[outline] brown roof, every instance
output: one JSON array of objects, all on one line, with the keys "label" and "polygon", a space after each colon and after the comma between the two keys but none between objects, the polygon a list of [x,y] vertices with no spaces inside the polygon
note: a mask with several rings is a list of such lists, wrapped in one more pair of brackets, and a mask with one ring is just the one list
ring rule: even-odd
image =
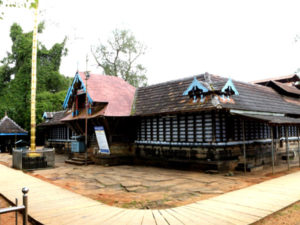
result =
[{"label": "brown roof", "polygon": [[275,81],[269,81],[271,82],[267,82],[269,83],[265,85],[272,87],[272,83],[273,84],[277,87],[282,91],[285,93],[283,94],[291,95],[300,96],[300,90],[297,88],[293,86],[287,85],[286,84]]},{"label": "brown roof", "polygon": [[[133,115],[147,115],[164,113],[187,112],[213,109],[217,107],[212,105],[211,101],[207,101],[203,104],[197,103],[193,103],[188,96],[183,96],[183,93],[193,81],[193,77],[167,82],[146,87],[139,88],[136,93],[135,114]],[[225,109],[235,109],[252,111],[269,112],[291,114],[296,114],[300,115],[300,108],[299,104],[295,104],[291,99],[297,102],[300,100],[293,98],[289,98],[291,101],[286,101],[284,97],[271,88],[265,86],[247,83],[233,80],[233,82],[239,94],[238,96],[232,96],[234,101],[225,103],[221,101],[220,102],[221,107]],[[220,76],[212,75],[211,76],[212,83],[215,89],[220,89],[224,86],[228,79]],[[197,75],[196,78],[200,81],[204,81],[204,75]]]},{"label": "brown roof", "polygon": [[253,81],[250,83],[259,84],[264,84],[272,80],[273,81],[277,81],[281,82],[286,81],[300,81],[300,79],[298,75],[296,74],[290,74],[292,75],[281,76],[269,78]]},{"label": "brown roof", "polygon": [[27,135],[28,132],[22,128],[15,122],[10,118],[7,116],[5,116],[1,119],[0,124],[0,135],[18,135],[16,134],[23,135]]},{"label": "brown roof", "polygon": [[66,113],[64,117],[60,120],[63,122],[64,121],[70,121],[74,120],[87,119],[85,118],[89,119],[94,118],[99,116],[103,116],[105,113],[106,108],[107,110],[107,105],[105,105],[105,106],[91,115],[87,115],[86,110],[87,109],[84,109],[80,110],[79,115],[78,115],[75,117],[73,117],[72,112],[70,112]]},{"label": "brown roof", "polygon": [[45,120],[45,121],[37,125],[40,127],[45,126],[47,126],[60,125],[64,123],[60,121],[62,120],[61,119],[66,115],[66,111],[59,111],[55,112],[46,112],[46,115],[50,117],[47,117]]},{"label": "brown roof", "polygon": [[[88,88],[88,93],[91,98],[93,102],[108,103],[107,107],[104,113],[104,116],[128,116],[130,115],[135,93],[135,87],[134,87],[122,79],[118,77],[114,76],[102,75],[94,74],[90,74],[90,77],[87,82]],[[85,75],[83,72],[79,72],[81,79],[85,86]]]}]

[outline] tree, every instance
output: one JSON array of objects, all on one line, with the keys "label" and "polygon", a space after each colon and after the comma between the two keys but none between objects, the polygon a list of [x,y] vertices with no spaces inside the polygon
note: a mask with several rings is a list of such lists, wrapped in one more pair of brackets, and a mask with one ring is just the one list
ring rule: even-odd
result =
[{"label": "tree", "polygon": [[112,38],[108,39],[107,43],[105,44],[100,43],[99,47],[93,48],[92,46],[91,51],[98,66],[103,69],[104,74],[109,75],[117,76],[122,78],[128,82],[132,85],[136,87],[142,86],[146,86],[147,83],[146,70],[142,65],[137,63],[137,59],[145,53],[145,46],[141,43],[137,41],[132,33],[128,30],[122,30],[116,29],[111,33],[113,34]]},{"label": "tree", "polygon": [[0,0],[0,20],[2,20],[4,16],[4,8],[34,8],[36,5],[38,1],[39,0]]},{"label": "tree", "polygon": [[[4,115],[4,112],[7,111],[10,117],[26,129],[28,129],[30,124],[30,95],[31,73],[32,39],[32,32],[24,33],[21,27],[17,24],[12,24],[10,32],[10,36],[13,44],[11,50],[4,59],[1,60],[0,69],[0,115]],[[41,121],[41,113],[44,111],[49,110],[53,111],[60,110],[64,100],[65,94],[70,84],[70,80],[59,73],[59,69],[62,57],[68,53],[65,47],[66,39],[60,43],[56,43],[49,50],[41,43],[38,44],[37,64],[37,109],[37,122]],[[41,23],[38,30],[42,32],[44,27]]]}]

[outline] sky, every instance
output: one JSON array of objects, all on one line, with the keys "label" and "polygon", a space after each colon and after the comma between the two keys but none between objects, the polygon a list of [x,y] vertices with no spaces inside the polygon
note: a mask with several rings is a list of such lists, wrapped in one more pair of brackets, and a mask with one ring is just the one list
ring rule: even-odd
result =
[{"label": "sky", "polygon": [[[147,68],[148,85],[200,74],[206,72],[243,81],[249,81],[278,76],[282,76],[295,73],[300,66],[300,41],[295,37],[300,36],[300,1],[296,0],[248,0],[150,0],[111,0],[107,1],[99,0],[40,0],[40,20],[45,20],[46,30],[37,38],[49,48],[56,42],[60,42],[67,36],[68,56],[64,57],[59,71],[66,76],[74,76],[77,68],[81,71],[89,70],[95,73],[102,73],[101,69],[96,67],[96,63],[90,53],[91,46],[96,46],[100,41],[105,42],[115,28],[131,30],[138,41],[144,43],[147,47],[146,54],[140,58],[139,62]],[[10,9],[5,11],[4,19],[0,21],[1,38],[0,47],[0,58],[4,57],[7,51],[10,51],[11,43],[9,36],[9,29],[13,22],[18,22],[26,32],[33,29],[33,11],[26,9]],[[89,59],[86,67],[86,54]]]}]

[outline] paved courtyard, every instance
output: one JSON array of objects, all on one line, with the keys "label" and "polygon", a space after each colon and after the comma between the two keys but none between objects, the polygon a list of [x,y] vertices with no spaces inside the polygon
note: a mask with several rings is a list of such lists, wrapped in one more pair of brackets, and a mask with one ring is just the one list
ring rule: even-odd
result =
[{"label": "paved courtyard", "polygon": [[143,225],[222,225],[248,225],[260,220],[300,200],[299,190],[300,180],[300,171],[296,172],[244,188],[204,200],[182,206],[165,209],[126,209],[107,205],[75,193],[17,170],[8,167],[0,164],[0,193],[12,202],[16,197],[20,199],[22,195],[21,187],[29,187],[29,217],[43,224],[73,224],[89,224],[132,225],[136,224]]},{"label": "paved courtyard", "polygon": [[[229,174],[208,174],[198,171],[188,171],[142,166],[129,166],[127,165],[107,167],[98,165],[78,166],[64,163],[65,156],[56,154],[56,167],[53,169],[37,170],[33,172],[27,172],[28,174],[93,199],[107,204],[125,208],[146,208],[157,209],[168,208],[183,205],[212,197],[234,190],[240,189],[272,178],[268,173],[270,173],[270,169],[245,175],[244,177],[243,173],[236,173],[232,176],[226,176]],[[0,154],[0,161],[2,164],[11,165],[11,156],[7,154]]]}]

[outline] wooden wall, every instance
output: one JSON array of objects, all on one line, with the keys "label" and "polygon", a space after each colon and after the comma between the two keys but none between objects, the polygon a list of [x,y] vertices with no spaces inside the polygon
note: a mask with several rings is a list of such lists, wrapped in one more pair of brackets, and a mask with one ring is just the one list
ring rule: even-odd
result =
[{"label": "wooden wall", "polygon": [[[138,118],[136,141],[136,152],[138,156],[150,159],[177,160],[184,162],[201,161],[205,163],[213,164],[213,162],[220,167],[220,161],[224,162],[234,160],[238,163],[243,155],[243,120],[245,124],[245,131],[246,149],[249,161],[254,165],[259,165],[271,162],[271,127],[265,122],[252,119],[247,119],[232,115],[225,111],[207,111],[202,112],[172,115],[162,115],[142,117]],[[274,137],[280,144],[279,139],[285,138],[285,126],[276,126]],[[297,126],[288,126],[288,137],[297,137]],[[284,146],[277,145],[276,154],[280,154],[285,152]],[[288,142],[293,143],[293,138]]]},{"label": "wooden wall", "polygon": [[[136,143],[151,144],[164,144],[168,143],[181,145],[182,144],[188,144],[195,145],[203,143],[225,143],[230,142],[243,141],[242,119],[237,116],[231,115],[224,111],[211,111],[207,112],[203,112],[184,114],[152,116],[139,118],[137,132]],[[249,141],[254,140],[263,140],[271,138],[270,127],[266,122],[256,120],[246,119],[245,122],[245,140]],[[277,126],[275,130],[275,138],[285,137],[285,126]],[[288,126],[288,137],[297,137],[297,130],[296,126]]]}]

